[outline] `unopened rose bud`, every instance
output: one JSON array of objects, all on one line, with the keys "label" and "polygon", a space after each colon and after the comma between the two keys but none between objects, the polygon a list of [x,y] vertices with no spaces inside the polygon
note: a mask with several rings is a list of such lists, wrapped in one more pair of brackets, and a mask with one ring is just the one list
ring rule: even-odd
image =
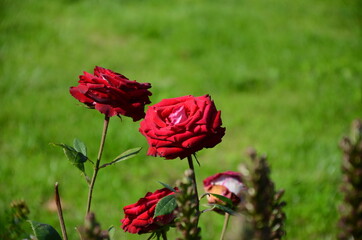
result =
[{"label": "unopened rose bud", "polygon": [[[220,195],[229,198],[232,202],[234,208],[241,202],[243,193],[246,189],[245,185],[242,182],[241,173],[237,172],[229,171],[224,172],[216,174],[207,178],[203,181],[204,185],[204,190],[208,193]],[[208,195],[208,202],[211,204],[221,204],[225,205],[225,203],[216,196],[212,195]]]}]

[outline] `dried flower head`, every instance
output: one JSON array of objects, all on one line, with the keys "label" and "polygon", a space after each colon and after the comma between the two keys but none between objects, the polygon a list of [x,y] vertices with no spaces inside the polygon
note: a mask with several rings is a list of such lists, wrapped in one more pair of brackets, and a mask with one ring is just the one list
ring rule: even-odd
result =
[{"label": "dried flower head", "polygon": [[175,195],[176,197],[177,207],[174,212],[175,213],[177,221],[175,222],[177,231],[181,233],[182,237],[176,240],[200,240],[201,238],[200,233],[201,229],[197,226],[199,219],[198,204],[198,200],[194,193],[193,180],[192,182],[194,172],[190,169],[185,171],[185,177],[181,181],[177,181],[176,185],[179,191]]},{"label": "dried flower head", "polygon": [[244,165],[239,166],[243,176],[243,181],[248,189],[245,196],[245,200],[244,209],[248,216],[252,227],[251,236],[246,239],[256,239],[261,240],[276,239],[281,239],[286,233],[284,229],[284,223],[286,216],[282,208],[286,205],[286,202],[281,200],[284,193],[284,190],[276,191],[274,184],[270,177],[270,169],[267,160],[265,156],[259,157],[254,149],[250,149],[248,154],[252,161],[250,168]]},{"label": "dried flower head", "polygon": [[352,124],[352,132],[350,137],[344,137],[341,142],[340,146],[343,152],[342,172],[343,178],[341,186],[341,190],[344,195],[343,203],[340,207],[341,216],[339,222],[340,232],[338,236],[339,240],[362,239],[362,120],[355,120]]}]

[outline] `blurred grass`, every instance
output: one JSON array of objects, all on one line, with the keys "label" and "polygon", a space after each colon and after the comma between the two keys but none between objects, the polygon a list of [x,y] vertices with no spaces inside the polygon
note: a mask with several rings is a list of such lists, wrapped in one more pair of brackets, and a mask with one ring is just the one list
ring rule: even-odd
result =
[{"label": "blurred grass", "polygon": [[[54,182],[59,181],[65,208],[65,217],[72,239],[76,238],[73,227],[81,223],[85,211],[86,185],[78,171],[67,162],[60,149],[50,146],[51,142],[72,143],[75,136],[87,143],[90,156],[96,157],[103,119],[99,113],[80,107],[68,92],[68,88],[77,84],[78,75],[85,71],[91,72],[95,64],[112,69],[138,81],[152,83],[152,102],[188,94],[199,95],[210,94],[219,108],[227,131],[222,143],[213,149],[204,150],[199,153],[201,168],[197,168],[197,177],[200,181],[211,174],[236,168],[239,163],[247,160],[243,153],[248,146],[254,146],[260,152],[268,155],[277,187],[286,189],[288,239],[334,239],[336,231],[337,207],[340,196],[338,189],[341,153],[338,148],[338,140],[348,131],[351,120],[362,115],[361,4],[358,0],[307,1],[297,0],[292,2],[284,0],[262,1],[229,0],[225,1],[187,0],[166,1],[76,0],[39,1],[22,0],[0,0],[0,110],[0,177],[0,210],[6,208],[11,200],[22,198],[29,203],[32,219],[49,223],[58,228],[56,213],[48,210],[47,201],[52,198]],[[173,184],[188,166],[184,161],[166,161],[144,155],[147,148],[145,140],[138,132],[138,124],[128,119],[121,120],[114,118],[111,122],[103,160],[112,158],[126,149],[141,146],[145,149],[135,158],[101,171],[96,185],[93,208],[105,228],[111,225],[119,226],[123,216],[122,207],[135,201],[146,193],[160,187],[157,181]],[[221,230],[222,217],[209,213],[201,221],[204,239],[217,239]],[[120,232],[124,239],[140,239]]]}]

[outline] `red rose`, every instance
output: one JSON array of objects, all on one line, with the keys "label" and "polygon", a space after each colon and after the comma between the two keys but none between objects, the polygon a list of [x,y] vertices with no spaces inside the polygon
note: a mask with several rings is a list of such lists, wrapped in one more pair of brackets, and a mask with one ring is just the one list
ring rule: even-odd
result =
[{"label": "red rose", "polygon": [[135,81],[131,81],[123,75],[101,67],[96,66],[94,70],[94,75],[84,72],[84,75],[80,75],[79,85],[76,87],[71,87],[70,90],[71,95],[81,102],[86,104],[89,108],[94,108],[109,117],[117,115],[122,115],[130,117],[135,121],[142,119],[145,115],[144,110],[144,105],[150,103],[149,97],[152,93],[147,90],[152,86],[148,83],[139,83]]},{"label": "red rose", "polygon": [[217,110],[209,95],[195,97],[190,95],[181,97],[163,100],[159,103],[149,107],[146,113],[145,119],[140,124],[140,131],[147,139],[149,146],[148,155],[165,157],[167,159],[173,159],[179,157],[182,159],[195,153],[203,148],[211,148],[220,143],[225,132],[225,128],[221,127],[222,123],[220,116],[221,112]]},{"label": "red rose", "polygon": [[175,193],[166,188],[165,188],[154,191],[154,193],[148,192],[144,198],[139,199],[137,203],[126,206],[123,208],[125,216],[121,221],[123,230],[127,232],[140,234],[152,232],[159,229],[173,221],[175,217],[172,213],[166,215],[158,216],[154,218],[154,214],[157,203],[165,196],[174,194]]},{"label": "red rose", "polygon": [[[216,174],[207,178],[203,181],[204,187],[205,192],[221,195],[230,199],[233,203],[235,208],[239,204],[242,198],[242,194],[246,188],[242,181],[242,177],[241,173],[237,172],[229,171],[224,172]],[[207,197],[210,204],[218,203],[216,204],[225,204],[218,198],[211,195]]]}]

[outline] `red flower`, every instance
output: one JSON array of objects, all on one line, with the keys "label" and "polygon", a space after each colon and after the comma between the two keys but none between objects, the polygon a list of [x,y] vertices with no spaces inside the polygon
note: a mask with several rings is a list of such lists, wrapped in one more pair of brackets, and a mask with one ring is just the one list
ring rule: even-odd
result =
[{"label": "red flower", "polygon": [[159,103],[149,107],[146,113],[145,119],[141,123],[140,131],[147,139],[149,146],[148,155],[165,157],[167,159],[173,159],[179,157],[182,159],[195,153],[203,148],[211,148],[220,143],[225,132],[225,128],[221,127],[222,123],[220,116],[221,112],[217,110],[209,95],[195,97],[190,95],[181,97],[163,100]]},{"label": "red flower", "polygon": [[172,213],[165,215],[154,217],[155,210],[157,203],[164,197],[175,193],[166,188],[164,188],[155,191],[154,193],[148,192],[144,198],[139,199],[137,203],[126,206],[123,208],[125,216],[121,221],[123,230],[127,232],[140,234],[152,232],[159,229],[173,221],[175,217]]},{"label": "red flower", "polygon": [[131,81],[123,75],[101,67],[96,66],[94,70],[94,75],[84,72],[84,75],[80,75],[79,85],[76,87],[71,87],[70,90],[71,95],[81,102],[86,104],[89,108],[94,108],[109,117],[117,115],[122,115],[130,117],[135,121],[142,119],[145,115],[144,110],[144,105],[150,103],[149,97],[152,93],[147,90],[152,86],[148,83],[139,83],[135,81]]},{"label": "red flower", "polygon": [[[242,198],[242,194],[246,188],[242,181],[242,177],[241,173],[237,172],[229,171],[224,172],[216,174],[207,178],[203,181],[204,187],[205,192],[221,195],[230,199],[233,203],[235,208],[239,204]],[[211,195],[207,197],[210,204],[218,203],[216,204],[225,204],[218,198]]]}]

